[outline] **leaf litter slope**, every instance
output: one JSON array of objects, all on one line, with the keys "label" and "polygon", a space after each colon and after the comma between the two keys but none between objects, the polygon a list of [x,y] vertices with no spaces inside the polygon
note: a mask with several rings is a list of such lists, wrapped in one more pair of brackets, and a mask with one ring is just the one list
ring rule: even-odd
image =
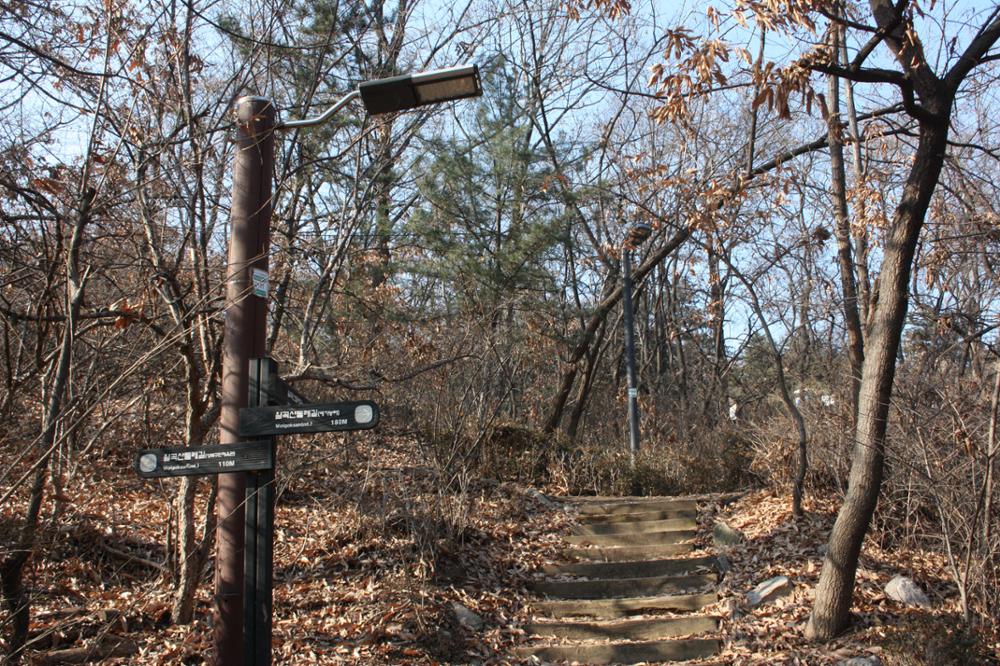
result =
[{"label": "leaf litter slope", "polygon": [[[351,439],[289,438],[282,442],[275,535],[274,662],[284,664],[381,664],[506,663],[505,653],[523,638],[527,613],[524,586],[533,571],[554,558],[567,518],[535,501],[521,485],[488,481],[457,484],[445,491],[427,450],[412,438],[365,435]],[[73,632],[81,622],[92,628],[87,634],[109,633],[130,638],[138,647],[130,657],[108,659],[103,663],[206,664],[211,642],[210,615],[211,571],[207,572],[199,593],[195,622],[189,626],[169,626],[170,586],[161,568],[174,481],[140,482],[126,465],[93,466],[84,482],[90,490],[65,506],[56,527],[45,532],[31,580],[37,608],[31,634],[48,637],[34,643],[39,652],[94,643],[94,639]],[[482,617],[482,629],[467,628],[455,617],[454,601]],[[203,481],[197,505],[203,507],[209,485]],[[115,609],[113,622],[98,611]],[[75,609],[70,622],[64,610]]]},{"label": "leaf litter slope", "polygon": [[[524,586],[544,564],[555,561],[567,529],[567,513],[541,505],[522,485],[477,481],[445,493],[425,448],[413,439],[367,435],[350,439],[301,438],[282,445],[281,495],[276,522],[274,659],[281,664],[378,664],[511,663],[510,648],[525,641],[523,626],[531,618]],[[894,628],[915,619],[931,622],[955,616],[959,605],[942,556],[928,551],[883,548],[873,537],[866,544],[858,574],[855,630],[829,644],[810,644],[802,635],[822,561],[821,552],[838,506],[834,498],[807,500],[805,518],[793,521],[787,496],[758,490],[727,506],[704,505],[697,553],[712,553],[711,522],[720,517],[746,535],[745,542],[724,550],[733,566],[719,585],[720,602],[704,611],[720,617],[724,651],[715,659],[690,664],[835,664],[850,656],[876,655],[886,659]],[[133,656],[107,659],[102,663],[203,664],[210,651],[210,571],[199,592],[196,622],[186,627],[169,626],[170,587],[161,568],[174,481],[139,482],[128,464],[90,465],[69,487],[88,487],[88,492],[62,497],[60,519],[46,524],[31,578],[37,609],[32,627],[33,645],[40,652],[95,643],[101,635],[125,636],[138,646]],[[897,572],[911,576],[929,591],[936,607],[931,611],[906,609],[884,597],[883,587]],[[755,609],[746,604],[746,593],[764,579],[787,574],[795,584],[791,595]],[[458,602],[483,618],[481,630],[462,626],[451,604]],[[996,658],[996,637],[982,637],[994,650],[980,664]],[[208,486],[203,482],[198,505],[203,506]],[[53,515],[51,497],[45,515]]]},{"label": "leaf litter slope", "polygon": [[[784,664],[833,665],[856,656],[876,656],[886,664],[928,664],[961,663],[996,664],[1000,651],[996,636],[979,636],[979,646],[964,653],[951,647],[938,654],[908,655],[909,646],[899,645],[901,636],[910,643],[924,639],[913,632],[927,632],[932,641],[935,634],[954,633],[960,609],[957,591],[947,573],[947,563],[944,554],[880,543],[874,531],[865,543],[858,570],[853,608],[854,622],[849,632],[827,643],[811,643],[803,637],[822,565],[824,548],[839,505],[838,498],[807,498],[804,518],[794,521],[788,496],[770,491],[752,492],[730,506],[719,507],[717,517],[745,534],[745,541],[723,551],[733,565],[719,586],[720,603],[713,610],[723,618],[721,625],[725,649],[716,659],[700,662],[703,666],[729,664]],[[929,591],[934,603],[933,610],[907,608],[885,597],[884,588],[894,575],[908,575]],[[748,605],[745,595],[764,580],[781,575],[789,577],[794,587],[790,595],[754,609]]]}]

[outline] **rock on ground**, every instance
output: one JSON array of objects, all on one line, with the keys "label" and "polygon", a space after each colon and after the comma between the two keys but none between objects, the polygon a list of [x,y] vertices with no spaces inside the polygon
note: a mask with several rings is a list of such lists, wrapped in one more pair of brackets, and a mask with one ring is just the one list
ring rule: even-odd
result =
[{"label": "rock on ground", "polygon": [[547,508],[561,508],[560,504],[552,500],[544,494],[534,488],[528,488],[527,493],[528,496],[537,501]]},{"label": "rock on ground", "polygon": [[931,603],[925,592],[911,579],[903,576],[897,575],[885,586],[885,594],[891,599],[907,605],[913,605],[925,607],[930,607]]},{"label": "rock on ground", "polygon": [[838,666],[882,666],[882,661],[876,656],[866,657],[855,657],[844,660],[838,663]]},{"label": "rock on ground", "polygon": [[481,617],[460,603],[454,601],[450,604],[460,624],[466,628],[473,631],[479,631],[483,626],[483,621]]},{"label": "rock on ground", "polygon": [[751,606],[755,607],[760,605],[777,599],[791,593],[792,587],[791,580],[785,576],[777,576],[762,582],[753,590],[748,593],[747,598]]},{"label": "rock on ground", "polygon": [[715,544],[725,546],[738,544],[744,541],[744,537],[743,533],[723,522],[717,522],[713,529],[713,540]]}]

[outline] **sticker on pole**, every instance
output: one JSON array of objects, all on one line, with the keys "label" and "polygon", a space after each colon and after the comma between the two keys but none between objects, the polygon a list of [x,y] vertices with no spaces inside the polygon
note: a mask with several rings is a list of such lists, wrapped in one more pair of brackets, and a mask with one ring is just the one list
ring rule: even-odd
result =
[{"label": "sticker on pole", "polygon": [[629,388],[628,391],[628,397],[631,398],[637,398],[638,394],[638,389],[636,388]]},{"label": "sticker on pole", "polygon": [[252,271],[252,289],[253,295],[262,298],[267,298],[269,293],[269,273],[263,269],[254,268]]}]

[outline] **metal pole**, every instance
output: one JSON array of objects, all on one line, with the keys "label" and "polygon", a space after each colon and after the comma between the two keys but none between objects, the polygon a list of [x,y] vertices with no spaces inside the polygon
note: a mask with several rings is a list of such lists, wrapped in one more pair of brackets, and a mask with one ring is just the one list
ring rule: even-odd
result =
[{"label": "metal pole", "polygon": [[[246,518],[244,572],[244,666],[271,666],[271,654],[273,587],[274,468],[247,474],[245,514]],[[286,404],[278,394],[279,381],[277,365],[271,358],[257,358],[250,361],[249,407]],[[269,438],[273,462],[277,465],[276,438]]]},{"label": "metal pole", "polygon": [[630,462],[634,466],[639,449],[639,414],[637,400],[637,388],[632,294],[633,288],[631,276],[631,250],[627,246],[623,250],[622,264],[623,268],[623,313],[625,332],[625,347],[628,393],[629,445]]},{"label": "metal pole", "polygon": [[[248,372],[250,358],[265,356],[266,300],[252,294],[252,269],[267,270],[271,207],[275,112],[270,100],[258,97],[244,97],[237,101],[237,151],[234,165],[230,244],[227,271],[226,313],[223,358],[222,399],[220,444],[238,443],[238,411],[247,405],[249,383]],[[246,473],[219,474],[217,505],[217,548],[215,578],[214,619],[215,664],[219,666],[243,666],[243,575]]]},{"label": "metal pole", "polygon": [[356,90],[349,93],[339,100],[332,106],[318,116],[297,120],[285,121],[278,124],[277,129],[285,130],[309,128],[325,123],[352,100],[360,96],[360,91]]}]

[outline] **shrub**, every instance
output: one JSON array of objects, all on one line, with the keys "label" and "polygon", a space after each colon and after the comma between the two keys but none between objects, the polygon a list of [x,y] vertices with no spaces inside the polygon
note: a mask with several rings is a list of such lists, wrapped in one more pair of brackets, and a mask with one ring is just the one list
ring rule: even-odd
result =
[{"label": "shrub", "polygon": [[884,651],[882,659],[885,666],[965,666],[993,664],[999,663],[989,653],[976,631],[957,616],[938,616],[922,614],[909,617],[888,630],[882,644]]},{"label": "shrub", "polygon": [[570,494],[623,495],[669,495],[729,491],[744,488],[754,480],[749,471],[749,442],[734,432],[716,431],[707,436],[690,438],[687,442],[650,441],[641,448],[633,469],[624,443],[614,447],[589,445],[578,447],[560,461],[560,468],[551,475],[557,478]]}]

